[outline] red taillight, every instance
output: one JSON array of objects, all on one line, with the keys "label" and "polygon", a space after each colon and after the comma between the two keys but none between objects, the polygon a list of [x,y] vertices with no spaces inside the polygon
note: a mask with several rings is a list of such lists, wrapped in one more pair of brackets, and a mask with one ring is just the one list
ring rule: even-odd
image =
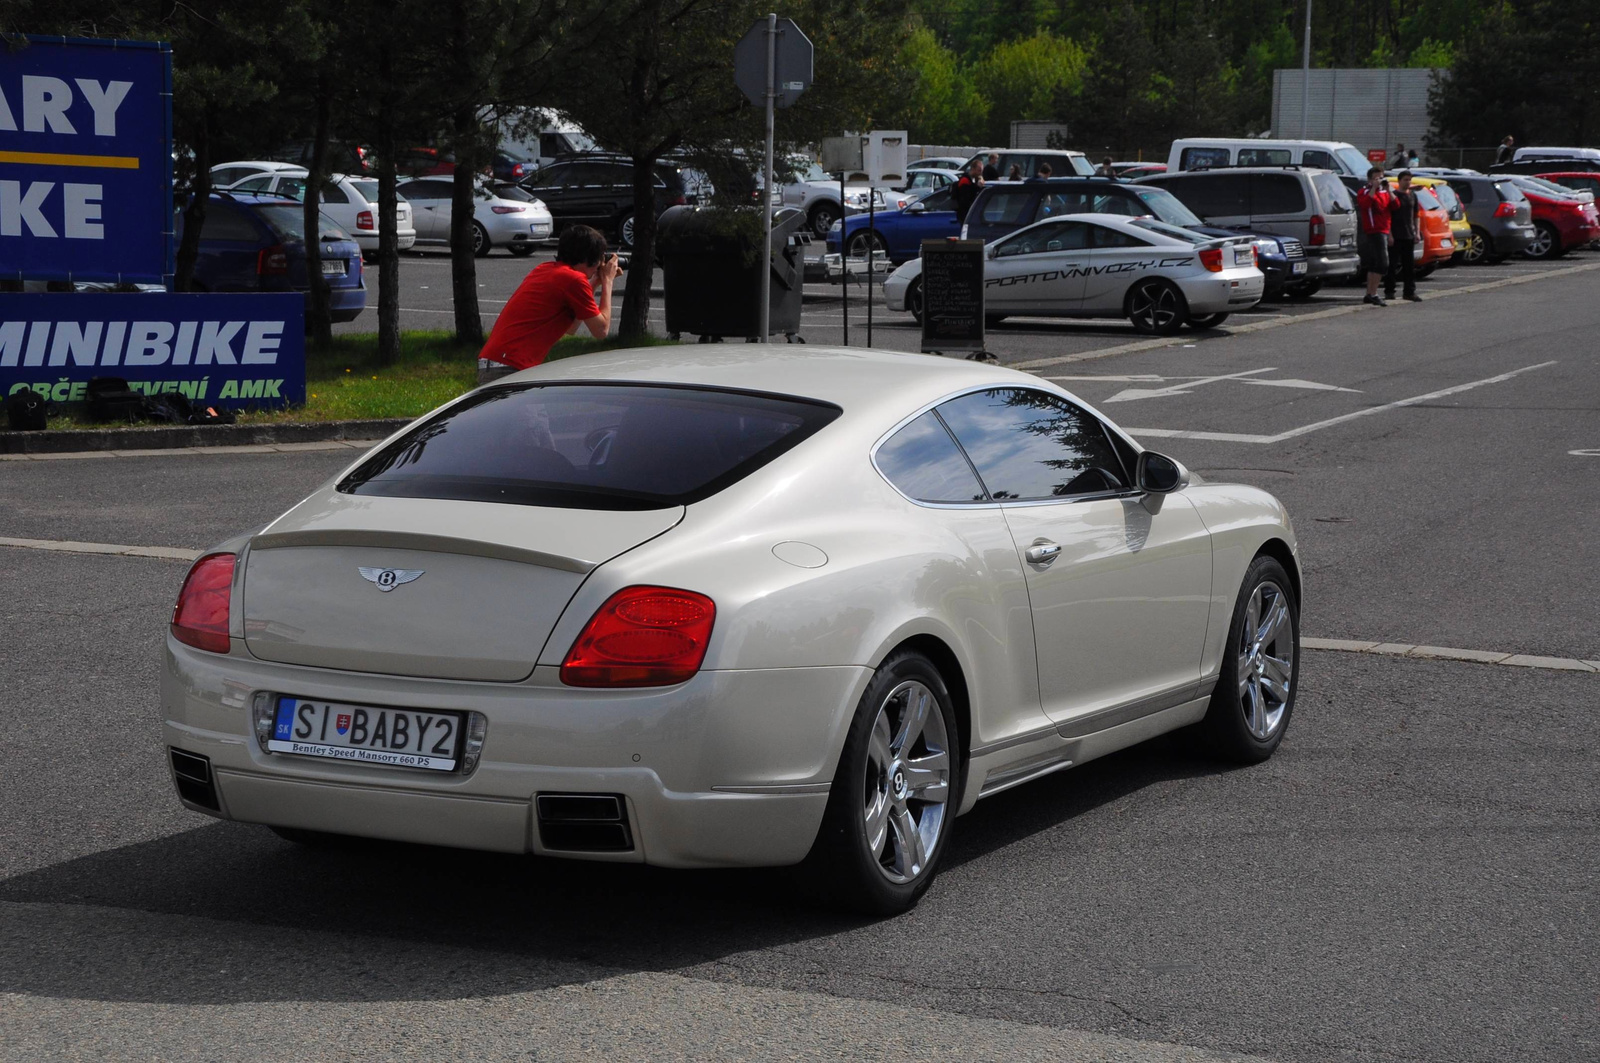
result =
[{"label": "red taillight", "polygon": [[1516,212],[1516,208],[1514,204],[1510,202],[1502,202],[1495,208],[1494,217],[1501,218],[1514,217]]},{"label": "red taillight", "polygon": [[1309,221],[1309,244],[1313,246],[1323,246],[1326,241],[1326,226],[1325,219],[1319,215],[1313,215]]},{"label": "red taillight", "polygon": [[171,633],[177,640],[193,647],[215,653],[226,653],[229,649],[229,618],[232,582],[236,558],[234,554],[211,554],[198,560],[187,575],[176,604],[170,626]]},{"label": "red taillight", "polygon": [[1199,260],[1206,270],[1219,273],[1223,268],[1222,260],[1223,252],[1221,248],[1207,248],[1199,251]]},{"label": "red taillight", "polygon": [[669,204],[671,206],[679,206],[687,204],[687,198],[683,195],[678,195],[671,200]]},{"label": "red taillight", "polygon": [[683,682],[695,674],[703,661],[715,618],[715,604],[709,597],[690,591],[651,586],[635,586],[614,594],[592,617],[569,651],[559,673],[566,685],[591,687],[656,686]]},{"label": "red taillight", "polygon": [[279,275],[287,273],[287,250],[282,244],[262,249],[258,254],[257,275]]},{"label": "red taillight", "polygon": [[526,208],[520,205],[496,205],[491,207],[492,212],[496,214],[511,214],[523,212]]},{"label": "red taillight", "polygon": [[356,228],[360,230],[371,230],[375,229],[374,218],[372,211],[362,211],[357,213],[356,222]]}]

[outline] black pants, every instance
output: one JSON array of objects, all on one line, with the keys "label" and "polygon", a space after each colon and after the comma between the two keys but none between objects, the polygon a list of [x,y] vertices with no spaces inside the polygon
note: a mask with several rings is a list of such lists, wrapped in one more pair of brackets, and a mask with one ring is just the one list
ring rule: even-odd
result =
[{"label": "black pants", "polygon": [[1384,280],[1385,298],[1394,298],[1397,278],[1403,283],[1403,293],[1407,298],[1416,295],[1414,248],[1416,242],[1397,239],[1389,249],[1389,266]]}]

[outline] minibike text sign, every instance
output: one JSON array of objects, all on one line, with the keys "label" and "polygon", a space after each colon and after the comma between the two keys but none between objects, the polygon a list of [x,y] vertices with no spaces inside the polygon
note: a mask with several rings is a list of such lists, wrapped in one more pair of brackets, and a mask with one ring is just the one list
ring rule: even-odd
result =
[{"label": "minibike text sign", "polygon": [[0,278],[162,284],[170,281],[172,270],[171,52],[165,43],[26,36],[0,38]]},{"label": "minibike text sign", "polygon": [[94,377],[118,377],[143,394],[177,393],[208,406],[233,407],[299,405],[305,402],[304,299],[300,293],[246,294],[0,293],[0,398],[28,388],[57,403],[84,401],[87,382]]}]

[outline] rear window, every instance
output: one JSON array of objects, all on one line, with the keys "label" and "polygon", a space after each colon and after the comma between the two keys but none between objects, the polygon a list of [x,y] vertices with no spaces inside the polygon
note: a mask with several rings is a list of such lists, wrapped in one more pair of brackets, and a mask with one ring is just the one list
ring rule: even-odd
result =
[{"label": "rear window", "polygon": [[1170,225],[1185,226],[1202,224],[1201,219],[1170,192],[1156,187],[1140,187],[1132,190],[1154,216]]},{"label": "rear window", "polygon": [[1527,200],[1522,191],[1510,182],[1496,182],[1494,186],[1502,202],[1519,202]]},{"label": "rear window", "polygon": [[1428,189],[1420,187],[1414,190],[1416,195],[1417,200],[1422,209],[1428,210],[1441,209],[1442,205],[1437,197]]},{"label": "rear window", "polygon": [[[279,239],[289,241],[304,241],[304,216],[302,208],[286,205],[262,205],[254,208],[256,214],[265,221]],[[319,215],[321,230],[320,239],[351,239],[337,223],[325,215]]]},{"label": "rear window", "polygon": [[998,190],[982,203],[981,217],[985,224],[1018,224],[1028,220],[1027,208],[1034,195],[1032,190]]},{"label": "rear window", "polygon": [[1348,188],[1335,174],[1312,174],[1311,180],[1321,202],[1322,209],[1329,213],[1345,213],[1353,210],[1353,205]]},{"label": "rear window", "polygon": [[344,493],[489,502],[572,509],[643,510],[691,503],[714,495],[794,447],[840,415],[838,407],[798,399],[730,391],[650,385],[562,384],[496,387],[480,393],[426,421],[367,460],[337,486]]}]

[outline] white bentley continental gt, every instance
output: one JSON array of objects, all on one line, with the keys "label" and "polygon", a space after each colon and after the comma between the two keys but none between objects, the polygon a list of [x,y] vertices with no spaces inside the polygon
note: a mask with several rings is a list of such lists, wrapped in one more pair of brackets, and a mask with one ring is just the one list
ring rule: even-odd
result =
[{"label": "white bentley continental gt", "polygon": [[[990,324],[1011,316],[1083,318],[1125,317],[1141,332],[1170,336],[1187,324],[1195,328],[1217,328],[1232,312],[1248,309],[1261,301],[1266,287],[1251,237],[1213,237],[1144,217],[1137,218],[1101,213],[1085,213],[1046,218],[999,239],[984,249],[984,311]],[[920,258],[903,263],[883,283],[888,308],[909,312],[920,325],[924,306]]]},{"label": "white bentley continental gt", "polygon": [[935,874],[957,818],[985,797],[1181,727],[1214,756],[1257,763],[1281,743],[1296,699],[1300,571],[1290,519],[1276,498],[1253,487],[1206,482],[1137,442],[1072,395],[1033,375],[970,362],[859,349],[737,347],[625,350],[561,360],[472,391],[386,440],[264,528],[218,545],[193,564],[174,608],[160,686],[170,767],[183,804],[213,816],[268,825],[291,841],[324,842],[345,836],[679,867],[807,864],[818,887],[857,909],[893,913],[914,904]]}]

